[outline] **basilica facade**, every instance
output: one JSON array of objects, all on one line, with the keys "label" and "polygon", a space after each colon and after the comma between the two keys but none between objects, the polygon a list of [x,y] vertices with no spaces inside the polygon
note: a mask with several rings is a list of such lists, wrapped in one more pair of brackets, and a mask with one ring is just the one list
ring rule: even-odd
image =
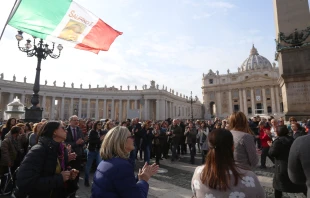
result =
[{"label": "basilica facade", "polygon": [[227,74],[219,74],[218,70],[214,73],[211,69],[207,74],[203,74],[202,83],[202,87],[204,111],[204,117],[207,119],[214,117],[226,118],[230,114],[235,111],[243,111],[249,118],[257,115],[264,116],[270,116],[279,117],[283,115],[283,106],[281,89],[278,83],[279,75],[279,68],[273,63],[272,65],[269,60],[259,54],[257,50],[253,45],[249,56],[241,65],[238,69],[238,72],[232,73],[227,69]]},{"label": "basilica facade", "polygon": [[[138,117],[142,120],[163,120],[168,118],[191,119],[189,118],[199,119],[203,117],[202,108],[202,104],[196,96],[191,104],[190,96],[176,92],[172,89],[167,90],[167,87],[159,87],[159,85],[155,85],[155,81],[151,81],[150,85],[143,85],[141,90],[136,87],[125,86],[120,88],[103,86],[105,87],[90,88],[83,88],[81,84],[79,88],[75,88],[73,84],[68,88],[64,82],[63,86],[57,86],[55,81],[52,85],[40,85],[40,105],[43,109],[43,118],[54,120],[63,120],[67,119],[72,115],[77,115],[81,118],[91,118],[96,120],[101,119],[110,119],[120,121],[130,118]],[[27,83],[25,77],[24,82],[17,82],[14,76],[12,81],[4,79],[1,73],[0,84],[0,119],[7,119],[3,117],[8,103],[12,102],[14,98],[18,97],[24,106],[31,107],[31,100],[33,84]]]}]

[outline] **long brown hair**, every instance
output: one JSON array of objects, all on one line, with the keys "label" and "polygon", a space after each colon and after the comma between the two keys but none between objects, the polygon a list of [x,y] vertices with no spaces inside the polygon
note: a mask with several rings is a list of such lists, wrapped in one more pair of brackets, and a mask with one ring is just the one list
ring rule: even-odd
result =
[{"label": "long brown hair", "polygon": [[230,115],[229,120],[229,128],[230,130],[234,130],[248,133],[252,135],[254,135],[253,131],[250,129],[248,121],[246,117],[243,112],[238,111],[240,112],[235,112]]},{"label": "long brown hair", "polygon": [[238,183],[238,180],[242,175],[237,171],[234,159],[233,152],[233,137],[230,131],[223,129],[216,129],[209,133],[208,137],[209,145],[209,151],[206,158],[206,163],[201,175],[201,181],[212,189],[217,189],[221,191],[225,191],[229,188],[231,180],[231,174],[233,175],[235,187]]}]

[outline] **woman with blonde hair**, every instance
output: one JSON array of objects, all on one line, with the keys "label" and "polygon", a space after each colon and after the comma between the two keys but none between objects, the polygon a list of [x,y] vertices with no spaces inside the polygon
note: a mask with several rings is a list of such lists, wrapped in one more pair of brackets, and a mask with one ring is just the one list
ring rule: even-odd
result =
[{"label": "woman with blonde hair", "polygon": [[101,146],[100,151],[100,155],[103,159],[98,166],[93,178],[92,193],[91,198],[99,198],[103,197],[116,198],[146,198],[148,194],[149,184],[147,183],[151,176],[158,172],[158,167],[156,164],[150,165],[146,163],[142,169],[139,169],[138,176],[138,180],[136,180],[133,170],[133,163],[130,161],[129,156],[130,152],[135,149],[134,144],[134,137],[129,131],[126,127],[118,126],[111,129],[106,135]]},{"label": "woman with blonde hair", "polygon": [[255,141],[254,134],[251,130],[249,126],[248,121],[244,113],[240,112],[235,112],[230,116],[229,121],[229,127],[234,139],[234,158],[236,162],[241,168],[246,169],[250,169],[256,166],[258,162],[258,157],[256,153]]}]

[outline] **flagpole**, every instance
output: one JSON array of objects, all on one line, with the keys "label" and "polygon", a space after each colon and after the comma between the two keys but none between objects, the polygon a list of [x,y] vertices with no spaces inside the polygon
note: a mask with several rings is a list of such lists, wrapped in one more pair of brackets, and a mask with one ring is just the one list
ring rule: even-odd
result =
[{"label": "flagpole", "polygon": [[12,8],[9,16],[8,17],[8,18],[4,26],[0,36],[0,42],[1,40],[3,35],[6,27],[8,23],[15,13],[20,4],[22,0],[16,0],[13,7]]}]

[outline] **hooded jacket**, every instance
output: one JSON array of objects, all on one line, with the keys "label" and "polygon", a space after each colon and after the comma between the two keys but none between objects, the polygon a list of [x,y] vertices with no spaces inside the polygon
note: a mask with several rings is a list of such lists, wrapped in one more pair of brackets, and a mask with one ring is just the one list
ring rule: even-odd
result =
[{"label": "hooded jacket", "polygon": [[293,183],[292,182],[289,178],[288,173],[288,161],[289,153],[292,143],[293,145],[294,138],[290,136],[281,136],[277,138],[276,138],[273,143],[269,150],[269,155],[270,155],[275,158],[275,171],[273,181],[273,187],[277,190],[284,192],[296,193],[305,191],[307,186],[303,185],[297,185]]}]

